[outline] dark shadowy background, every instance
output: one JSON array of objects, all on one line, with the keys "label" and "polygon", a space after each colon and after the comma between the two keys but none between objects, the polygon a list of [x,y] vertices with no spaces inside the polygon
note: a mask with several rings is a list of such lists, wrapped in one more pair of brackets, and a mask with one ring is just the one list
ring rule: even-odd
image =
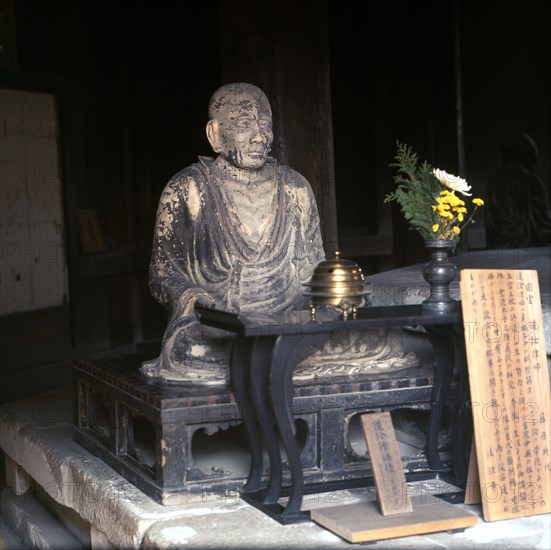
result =
[{"label": "dark shadowy background", "polygon": [[[367,274],[426,260],[422,240],[407,228],[398,210],[381,202],[392,186],[391,169],[396,139],[409,144],[430,164],[466,177],[478,196],[484,197],[485,182],[500,164],[500,142],[514,131],[526,131],[537,141],[541,156],[536,172],[550,184],[549,131],[550,2],[543,0],[462,0],[364,0],[190,0],[175,2],[123,1],[4,0],[0,9],[0,87],[54,94],[57,102],[65,220],[64,225],[70,292],[69,304],[43,310],[0,316],[2,402],[33,393],[67,378],[74,354],[126,352],[138,348],[153,350],[165,327],[165,313],[147,292],[147,272],[156,205],[164,185],[174,173],[211,151],[204,134],[209,96],[221,84],[239,77],[260,85],[273,100],[276,141],[274,154],[309,177],[318,199],[327,248],[340,246],[342,255],[357,260]],[[108,250],[101,254],[83,254],[75,221],[77,209],[95,209]],[[485,248],[482,217],[462,241],[463,250]]]}]

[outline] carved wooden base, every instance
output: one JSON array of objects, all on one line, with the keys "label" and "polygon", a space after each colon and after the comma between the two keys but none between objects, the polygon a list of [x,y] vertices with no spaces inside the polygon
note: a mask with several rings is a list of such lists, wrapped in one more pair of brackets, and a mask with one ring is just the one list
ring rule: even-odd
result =
[{"label": "carved wooden base", "polygon": [[[240,418],[233,394],[228,388],[201,388],[189,386],[159,388],[142,380],[138,373],[141,362],[149,357],[130,355],[106,359],[76,359],[73,368],[75,387],[75,414],[74,437],[84,447],[101,458],[117,472],[153,499],[165,505],[197,501],[214,494],[218,496],[239,491],[247,476],[217,471],[202,472],[194,461],[193,435],[202,430],[209,434],[240,424]],[[305,493],[329,491],[332,484],[340,487],[366,484],[372,474],[367,457],[357,455],[349,441],[349,428],[357,419],[351,420],[357,414],[372,410],[417,409],[430,410],[433,375],[433,367],[428,362],[419,367],[381,374],[364,375],[361,379],[340,379],[336,377],[325,383],[295,385],[293,403],[295,418],[307,426],[301,457],[304,470]],[[425,456],[416,456],[405,459],[405,472],[429,470]],[[283,481],[290,479],[284,463]],[[457,395],[453,385],[449,398]]]}]

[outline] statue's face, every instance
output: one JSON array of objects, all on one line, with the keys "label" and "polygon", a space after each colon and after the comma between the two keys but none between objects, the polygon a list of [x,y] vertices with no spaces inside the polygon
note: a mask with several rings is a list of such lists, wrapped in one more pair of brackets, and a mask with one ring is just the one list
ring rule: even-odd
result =
[{"label": "statue's face", "polygon": [[270,109],[254,98],[241,96],[238,101],[229,103],[218,117],[219,127],[219,153],[234,166],[244,169],[255,170],[260,168],[265,164],[273,141],[272,120]]}]

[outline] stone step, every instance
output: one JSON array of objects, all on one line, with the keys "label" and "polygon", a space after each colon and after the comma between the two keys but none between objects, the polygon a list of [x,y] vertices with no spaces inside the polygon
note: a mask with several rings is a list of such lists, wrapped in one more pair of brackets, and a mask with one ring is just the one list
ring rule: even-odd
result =
[{"label": "stone step", "polygon": [[25,547],[19,538],[10,527],[6,524],[4,520],[0,516],[0,550],[24,550]]},{"label": "stone step", "polygon": [[[33,548],[47,550],[76,550],[86,548],[65,527],[32,493],[28,492],[19,496],[15,495],[10,488],[6,487],[2,490],[0,512],[5,523],[20,541],[20,548]],[[18,546],[6,546],[10,550]],[[2,541],[4,538],[4,531],[2,530]]]}]

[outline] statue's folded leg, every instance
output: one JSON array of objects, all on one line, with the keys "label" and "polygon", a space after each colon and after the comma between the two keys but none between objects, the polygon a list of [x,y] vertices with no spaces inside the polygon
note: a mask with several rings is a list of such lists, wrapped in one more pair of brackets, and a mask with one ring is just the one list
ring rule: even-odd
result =
[{"label": "statue's folded leg", "polygon": [[186,383],[201,385],[225,385],[229,383],[229,369],[231,350],[235,337],[231,333],[202,325],[193,317],[182,317],[169,321],[163,340],[160,356],[152,361],[144,362],[140,370],[144,378],[161,384],[171,384]]},{"label": "statue's folded leg", "polygon": [[318,350],[306,350],[305,354],[294,373],[294,379],[304,380],[327,377],[337,375],[357,375],[389,371],[416,366],[420,364],[419,358],[413,353],[405,353],[401,329],[371,329],[362,331],[356,330],[340,332],[335,332],[322,348]]}]

